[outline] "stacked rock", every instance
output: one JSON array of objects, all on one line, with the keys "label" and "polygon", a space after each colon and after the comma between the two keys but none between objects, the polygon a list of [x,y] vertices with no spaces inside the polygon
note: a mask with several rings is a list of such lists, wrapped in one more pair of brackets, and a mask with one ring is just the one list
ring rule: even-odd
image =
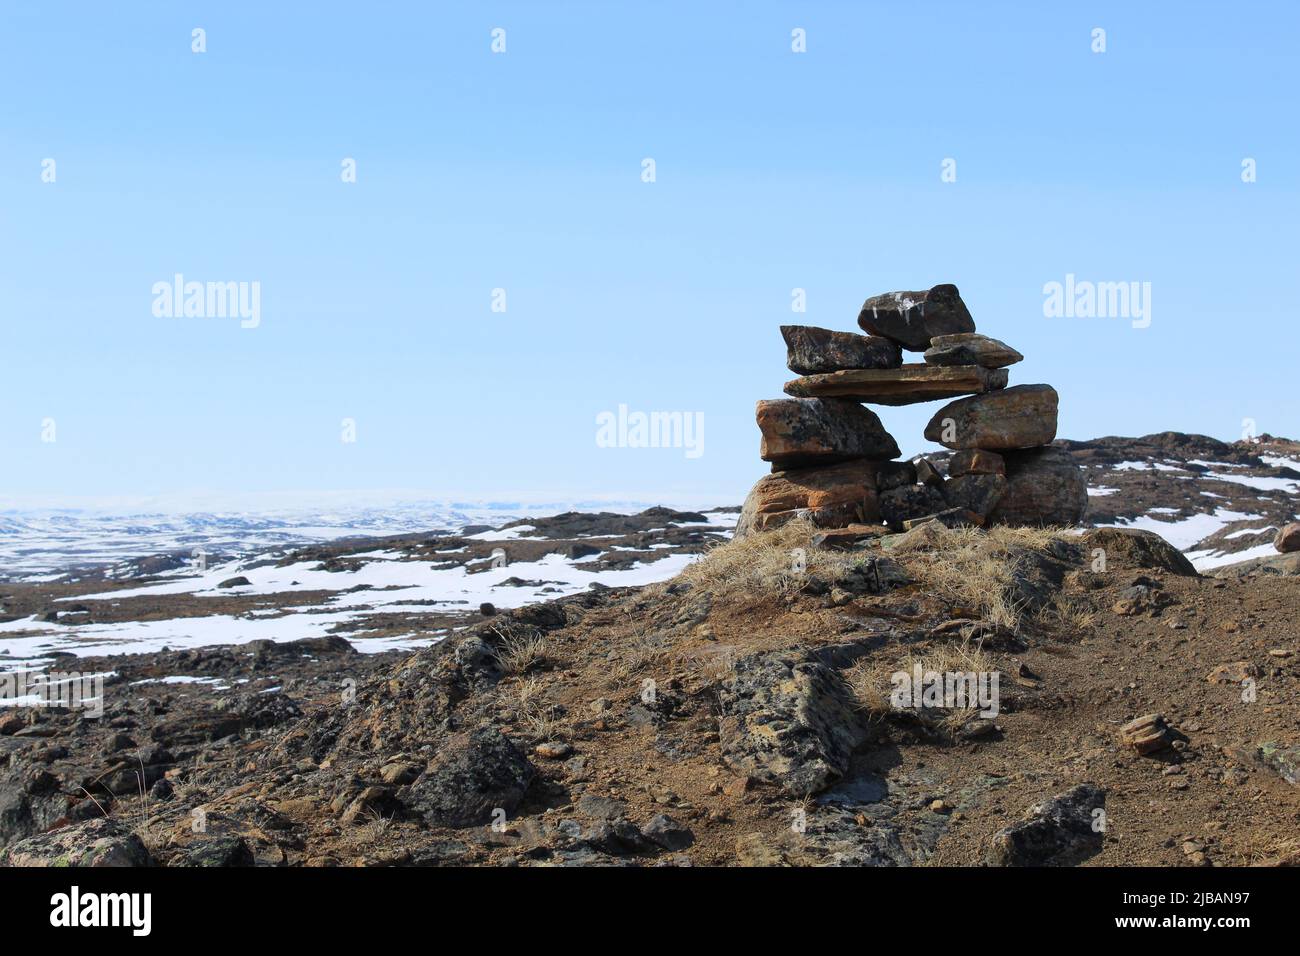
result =
[{"label": "stacked rock", "polygon": [[[788,351],[788,367],[801,376],[783,386],[788,398],[758,402],[756,418],[762,437],[760,454],[773,470],[755,485],[743,506],[736,537],[781,525],[797,515],[806,515],[821,528],[855,528],[867,533],[883,524],[896,530],[933,520],[948,525],[1076,525],[1087,507],[1086,481],[1067,453],[1051,445],[1057,429],[1058,394],[1048,384],[1007,387],[1008,367],[1024,357],[1001,341],[979,334],[956,286],[947,283],[923,292],[895,292],[868,298],[857,319],[866,335],[804,326],[781,326]],[[926,438],[953,450],[945,475],[927,458],[898,462],[899,447],[865,403],[894,406],[956,398],[937,411],[925,429]],[[924,363],[903,363],[902,351],[923,352]]]}]

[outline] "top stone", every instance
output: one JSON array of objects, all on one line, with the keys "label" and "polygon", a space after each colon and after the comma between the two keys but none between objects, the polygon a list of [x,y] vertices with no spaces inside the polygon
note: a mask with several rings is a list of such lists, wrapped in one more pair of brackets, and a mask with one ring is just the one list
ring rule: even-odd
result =
[{"label": "top stone", "polygon": [[931,338],[975,331],[975,325],[955,285],[942,283],[927,291],[886,293],[866,299],[857,322],[867,332],[894,340],[909,351],[923,352],[931,346]]}]

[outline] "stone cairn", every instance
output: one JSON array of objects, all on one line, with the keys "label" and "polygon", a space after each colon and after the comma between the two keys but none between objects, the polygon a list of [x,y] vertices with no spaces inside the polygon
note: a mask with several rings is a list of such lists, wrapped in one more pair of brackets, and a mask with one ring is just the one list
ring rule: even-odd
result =
[{"label": "stone cairn", "polygon": [[[1065,451],[1051,445],[1057,429],[1058,395],[1049,384],[1007,386],[1007,368],[1024,356],[1000,341],[980,335],[955,285],[943,284],[922,292],[893,292],[868,298],[857,319],[866,335],[805,326],[782,326],[790,369],[801,376],[783,386],[788,398],[758,401],[756,417],[762,436],[760,455],[773,469],[751,489],[738,523],[736,537],[779,526],[797,515],[807,515],[817,527],[842,530],[820,536],[824,544],[859,538],[936,521],[948,527],[999,523],[1017,525],[1075,525],[1087,509],[1085,476]],[[954,398],[930,419],[924,437],[953,450],[945,473],[927,457],[899,462],[899,447],[865,403],[894,406]],[[902,363],[902,351],[923,352],[924,363]]]}]

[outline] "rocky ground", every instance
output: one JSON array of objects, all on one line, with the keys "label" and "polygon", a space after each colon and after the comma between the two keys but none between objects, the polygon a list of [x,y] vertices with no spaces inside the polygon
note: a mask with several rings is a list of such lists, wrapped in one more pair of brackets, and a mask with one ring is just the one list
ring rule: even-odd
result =
[{"label": "rocky ground", "polygon": [[[1300,690],[1299,578],[1281,574],[1198,577],[1178,551],[1141,532],[1094,531],[1083,537],[1024,530],[919,528],[902,535],[868,537],[846,551],[814,547],[812,528],[795,524],[718,548],[672,581],[636,588],[596,588],[485,617],[418,651],[361,654],[339,636],[76,660],[82,672],[109,671],[101,720],[72,709],[16,708],[0,719],[0,843],[9,864],[312,865],[972,865],[976,864],[1263,865],[1300,860],[1300,721],[1293,705]],[[1001,674],[997,716],[957,708],[899,709],[887,705],[891,674],[920,663],[927,669]],[[179,673],[204,682],[161,683]],[[1138,732],[1125,725],[1155,713]]]},{"label": "rocky ground", "polygon": [[[799,522],[728,544],[735,511],[571,514],[443,533],[357,539],[246,556],[200,573],[159,559],[0,588],[0,681],[28,668],[102,676],[102,715],[60,706],[0,708],[0,858],[11,864],[304,865],[1257,865],[1300,862],[1300,718],[1294,706],[1300,681],[1300,559],[1263,548],[1294,515],[1300,448],[1281,438],[1231,444],[1174,434],[1058,443],[1088,474],[1091,524],[1118,527],[1073,534],[1006,528],[830,535]],[[902,708],[889,705],[890,677],[920,664],[928,671],[1000,674],[996,715],[962,707]],[[232,622],[256,628],[233,644],[211,640]]]}]

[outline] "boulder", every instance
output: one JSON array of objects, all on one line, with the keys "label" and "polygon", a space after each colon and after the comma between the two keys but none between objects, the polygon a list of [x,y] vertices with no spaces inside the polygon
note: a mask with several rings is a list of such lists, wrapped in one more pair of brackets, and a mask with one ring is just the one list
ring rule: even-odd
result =
[{"label": "boulder", "polygon": [[985,518],[991,513],[1004,494],[1008,483],[1006,478],[997,474],[968,474],[949,479],[942,489],[945,498],[951,507],[969,510]]},{"label": "boulder", "polygon": [[901,350],[897,343],[882,337],[862,335],[807,326],[783,325],[780,330],[788,348],[787,367],[799,374],[815,374],[847,369],[876,369],[897,368],[901,363]]},{"label": "boulder", "polygon": [[1006,472],[1005,461],[997,452],[976,448],[957,451],[950,458],[948,464],[948,476],[952,478],[966,475],[993,474],[1005,476]]},{"label": "boulder", "polygon": [[1075,865],[1102,850],[1104,830],[1096,811],[1104,811],[1106,792],[1095,784],[1084,783],[1031,808],[1026,819],[994,834],[985,861],[992,866],[1066,866]]},{"label": "boulder", "polygon": [[149,853],[138,836],[111,818],[101,817],[17,841],[0,854],[0,863],[13,867],[145,867],[153,864]]},{"label": "boulder", "polygon": [[1260,745],[1258,752],[1260,760],[1275,771],[1287,782],[1294,786],[1300,786],[1300,746],[1293,745],[1289,746],[1276,742],[1269,741]]},{"label": "boulder", "polygon": [[1002,450],[1035,447],[1048,444],[1056,437],[1058,398],[1055,389],[1047,385],[1021,385],[951,402],[936,412],[926,427],[924,434],[927,439],[954,449],[974,448]]},{"label": "boulder", "polygon": [[1004,388],[1009,377],[1005,369],[988,369],[978,366],[930,366],[922,364],[905,364],[894,369],[857,369],[805,376],[786,383],[783,389],[788,395],[799,397],[837,397],[883,405],[898,406],[988,392]]},{"label": "boulder", "polygon": [[790,470],[767,475],[756,483],[745,501],[736,527],[735,538],[740,539],[750,533],[777,527],[797,516],[805,515],[819,528],[843,527],[855,523],[873,524],[880,521],[880,513],[875,484],[877,464],[862,458],[829,466]]},{"label": "boulder", "polygon": [[1023,355],[999,340],[971,332],[952,335],[937,336],[931,340],[930,347],[924,353],[924,359],[927,364],[943,366],[960,365],[978,365],[989,368],[1000,368],[1023,361]]},{"label": "boulder", "polygon": [[1277,533],[1274,539],[1274,546],[1280,553],[1288,553],[1300,551],[1300,522],[1292,522],[1281,528]]},{"label": "boulder", "polygon": [[454,735],[441,742],[437,755],[400,798],[409,811],[422,816],[430,826],[465,827],[491,822],[495,809],[502,809],[508,814],[518,806],[535,775],[535,769],[510,740],[494,728],[486,727],[469,734]]},{"label": "boulder", "polygon": [[244,838],[237,836],[218,836],[210,838],[194,840],[186,846],[182,852],[183,865],[189,867],[218,868],[252,867],[256,862],[253,851]]},{"label": "boulder", "polygon": [[1088,507],[1087,484],[1083,473],[1066,450],[1051,446],[1039,448],[1011,451],[1004,454],[1007,470],[1007,486],[1000,500],[988,517],[989,523],[1016,525],[1051,525],[1074,526],[1082,519]]},{"label": "boulder", "polygon": [[1144,530],[1119,528],[1095,528],[1081,536],[1080,542],[1087,552],[1086,561],[1093,562],[1097,548],[1104,552],[1105,570],[1161,570],[1183,576],[1197,576],[1198,572],[1184,554],[1156,533]]},{"label": "boulder", "polygon": [[955,285],[942,284],[925,291],[887,293],[868,298],[860,311],[858,323],[867,332],[892,339],[909,351],[925,351],[934,337],[975,331],[975,325]]},{"label": "boulder", "polygon": [[884,429],[877,415],[858,403],[842,399],[810,399],[791,398],[758,401],[756,411],[756,420],[762,435],[759,457],[774,464],[776,470],[827,464],[854,458],[889,460],[899,455],[899,449],[895,441]]},{"label": "boulder", "polygon": [[719,696],[720,711],[719,732],[724,762],[737,771],[761,783],[775,785],[792,797],[800,798],[824,790],[845,774],[853,751],[866,740],[870,728],[852,700],[842,680],[833,669],[797,651],[764,652],[737,660],[731,677],[723,684]]},{"label": "boulder", "polygon": [[916,484],[892,489],[879,495],[880,516],[884,522],[894,528],[902,527],[909,519],[927,517],[948,509],[947,501],[939,490],[929,485]]}]

